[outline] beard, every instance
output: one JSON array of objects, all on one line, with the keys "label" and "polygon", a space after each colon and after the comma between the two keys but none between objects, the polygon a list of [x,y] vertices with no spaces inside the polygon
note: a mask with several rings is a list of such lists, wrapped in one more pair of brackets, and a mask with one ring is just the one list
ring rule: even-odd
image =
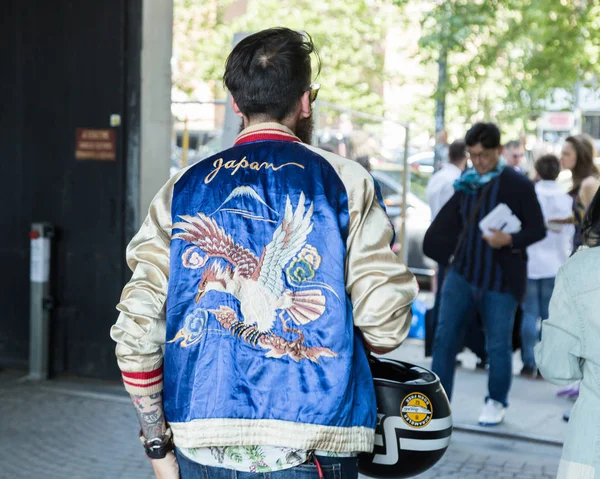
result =
[{"label": "beard", "polygon": [[[314,129],[314,121],[312,113],[310,117],[298,120],[296,126],[294,133],[303,143],[308,144],[312,144],[312,141]],[[245,128],[244,121],[242,118],[240,125],[238,134],[241,133]]]},{"label": "beard", "polygon": [[295,131],[296,136],[305,144],[312,144],[312,140],[314,129],[314,121],[312,113],[310,117],[298,120]]}]

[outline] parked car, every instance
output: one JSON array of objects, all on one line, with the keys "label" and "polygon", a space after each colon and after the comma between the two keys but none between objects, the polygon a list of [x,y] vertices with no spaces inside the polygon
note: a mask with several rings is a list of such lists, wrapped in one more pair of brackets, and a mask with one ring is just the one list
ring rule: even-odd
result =
[{"label": "parked car", "polygon": [[408,163],[411,169],[420,173],[428,176],[434,173],[434,151],[427,151],[411,155],[408,159]]},{"label": "parked car", "polygon": [[[428,205],[409,190],[407,194],[406,226],[405,230],[407,250],[406,256],[409,269],[417,276],[422,289],[428,289],[431,285],[431,281],[435,273],[436,263],[423,254],[422,247],[424,236],[431,222],[431,212]],[[387,172],[374,169],[371,173],[379,185],[387,211],[396,231],[396,242],[393,249],[397,252],[401,251],[400,239],[399,235],[402,221],[402,185],[395,180]]]}]

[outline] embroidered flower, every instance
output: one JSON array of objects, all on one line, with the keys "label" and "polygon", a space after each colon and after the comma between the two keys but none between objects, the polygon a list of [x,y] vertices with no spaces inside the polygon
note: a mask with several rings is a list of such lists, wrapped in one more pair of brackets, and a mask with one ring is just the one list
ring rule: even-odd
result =
[{"label": "embroidered flower", "polygon": [[315,271],[312,265],[307,261],[303,259],[295,259],[289,266],[286,271],[288,279],[291,283],[301,283],[313,279],[315,276]]},{"label": "embroidered flower", "polygon": [[183,328],[186,333],[193,337],[194,336],[200,334],[207,321],[208,317],[208,311],[203,309],[197,308],[199,309],[195,309],[193,313],[186,316],[184,326]]},{"label": "embroidered flower", "polygon": [[194,247],[186,249],[182,256],[182,262],[183,266],[189,269],[197,269],[203,267],[206,263],[208,259],[208,256],[203,257],[198,253],[198,249]]},{"label": "embroidered flower", "polygon": [[320,267],[322,259],[317,250],[314,246],[310,245],[306,245],[298,255],[298,259],[304,260],[308,262],[312,267],[316,271]]}]

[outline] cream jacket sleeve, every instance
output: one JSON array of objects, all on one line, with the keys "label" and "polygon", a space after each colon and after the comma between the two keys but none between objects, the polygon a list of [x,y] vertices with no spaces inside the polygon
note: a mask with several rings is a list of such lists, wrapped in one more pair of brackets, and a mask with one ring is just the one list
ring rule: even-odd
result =
[{"label": "cream jacket sleeve", "polygon": [[393,227],[377,197],[373,178],[367,174],[348,189],[350,215],[350,229],[347,245],[346,286],[353,305],[355,325],[361,330],[368,347],[377,353],[385,353],[397,348],[406,338],[410,328],[412,316],[411,310],[412,304],[418,293],[418,286],[414,276],[403,263],[401,258],[392,251],[391,244],[394,233]]},{"label": "cream jacket sleeve", "polygon": [[376,353],[385,353],[397,348],[407,336],[410,328],[412,316],[412,304],[418,293],[418,286],[415,277],[403,263],[402,259],[392,251],[391,244],[394,234],[393,226],[377,197],[374,179],[367,171],[355,162],[314,147],[307,147],[322,156],[335,168],[347,191],[350,222],[347,243],[346,270],[346,290],[352,301],[355,325],[360,329],[369,348]]},{"label": "cream jacket sleeve", "polygon": [[148,215],[139,231],[128,245],[126,253],[127,262],[133,273],[132,278],[124,288],[117,309],[120,313],[116,323],[110,330],[111,337],[116,343],[116,354],[126,390],[131,394],[140,395],[151,395],[163,390],[163,347],[166,335],[165,307],[169,275],[170,243],[172,225],[171,216],[171,204],[173,185],[183,172],[179,172],[160,190],[151,203]]}]

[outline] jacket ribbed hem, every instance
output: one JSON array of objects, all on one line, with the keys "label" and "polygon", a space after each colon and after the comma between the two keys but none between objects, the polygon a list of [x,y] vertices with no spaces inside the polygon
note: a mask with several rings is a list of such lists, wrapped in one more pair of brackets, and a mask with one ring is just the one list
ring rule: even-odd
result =
[{"label": "jacket ribbed hem", "polygon": [[126,391],[131,395],[140,396],[148,396],[152,395],[157,394],[163,391],[163,383],[161,380],[160,383],[154,385],[149,387],[143,387],[133,386],[128,384],[124,382],[124,386]]},{"label": "jacket ribbed hem", "polygon": [[176,447],[185,448],[239,446],[249,446],[256,445],[286,447],[307,450],[317,450],[337,452],[372,452],[374,445],[374,429],[363,427],[343,427],[318,425],[276,420],[222,419],[202,419],[185,423],[169,422]]}]

